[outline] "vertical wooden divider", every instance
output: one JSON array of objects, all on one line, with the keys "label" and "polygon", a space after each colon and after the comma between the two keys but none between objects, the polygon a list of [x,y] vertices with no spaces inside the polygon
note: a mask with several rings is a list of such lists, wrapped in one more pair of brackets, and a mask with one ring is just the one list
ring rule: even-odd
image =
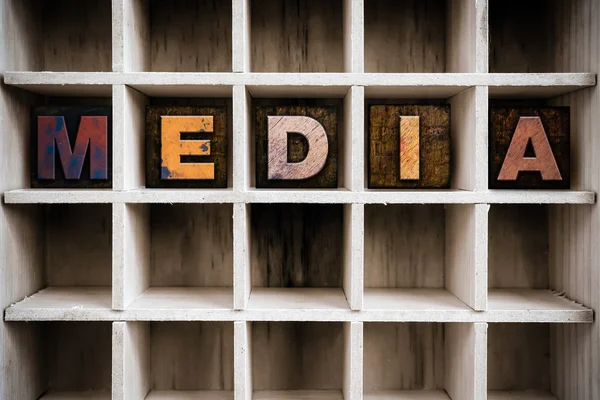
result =
[{"label": "vertical wooden divider", "polygon": [[253,389],[252,384],[252,322],[248,321],[234,321],[234,400],[252,400]]},{"label": "vertical wooden divider", "polygon": [[361,310],[363,306],[364,288],[364,264],[363,260],[364,256],[364,204],[345,204],[343,214],[344,221],[343,226],[344,231],[343,236],[344,249],[343,274],[343,289],[351,310]]},{"label": "vertical wooden divider", "polygon": [[363,398],[363,322],[344,322],[344,360],[343,391],[344,400],[359,400]]},{"label": "vertical wooden divider", "polygon": [[232,0],[232,66],[233,72],[250,72],[250,17],[250,0]]},{"label": "vertical wooden divider", "polygon": [[457,205],[446,205],[446,249],[445,262],[446,288],[467,305],[476,310],[485,310],[487,306],[487,222],[489,205],[482,204],[470,205]]},{"label": "vertical wooden divider", "polygon": [[487,323],[446,323],[445,344],[444,386],[450,398],[465,400],[481,400],[487,398]]},{"label": "vertical wooden divider", "polygon": [[343,11],[343,18],[344,58],[344,72],[360,73],[364,72],[364,0],[344,0]]},{"label": "vertical wooden divider", "polygon": [[112,374],[113,378],[112,387],[112,400],[144,400],[150,389],[150,322],[113,322],[112,333],[113,346],[112,351]]},{"label": "vertical wooden divider", "polygon": [[150,51],[149,47],[150,43],[149,14],[148,0],[112,0],[112,22],[113,26],[112,35],[113,72],[149,71],[150,67]]},{"label": "vertical wooden divider", "polygon": [[233,204],[233,248],[234,278],[233,288],[234,298],[234,309],[239,310],[243,310],[246,308],[251,292],[250,236],[250,206],[242,203]]},{"label": "vertical wooden divider", "polygon": [[446,72],[473,72],[486,73],[488,70],[488,20],[487,18],[488,0],[450,0],[447,12],[447,19],[449,22],[447,26],[447,46]]},{"label": "vertical wooden divider", "polygon": [[343,149],[341,149],[343,163],[339,166],[342,168],[342,181],[345,188],[352,191],[364,191],[366,183],[365,144],[365,138],[364,129],[365,125],[364,116],[364,86],[351,86],[344,97],[344,118],[343,131],[344,135],[343,142]]}]

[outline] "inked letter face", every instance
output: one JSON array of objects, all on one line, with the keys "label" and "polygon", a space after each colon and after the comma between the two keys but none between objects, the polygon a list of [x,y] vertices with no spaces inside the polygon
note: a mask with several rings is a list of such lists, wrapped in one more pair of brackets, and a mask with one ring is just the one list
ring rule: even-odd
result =
[{"label": "inked letter face", "polygon": [[368,161],[368,187],[375,189],[433,188],[448,188],[450,184],[450,112],[449,106],[421,105],[371,105],[369,108],[368,135],[369,156]]},{"label": "inked letter face", "polygon": [[[306,116],[268,116],[268,180],[299,180],[311,178],[319,173],[324,168],[328,153],[328,142],[326,133],[322,125],[314,119]],[[288,133],[296,133],[304,136],[308,143],[308,152],[304,160],[294,163],[288,162]]]},{"label": "inked letter face", "polygon": [[[506,181],[516,181],[520,171],[536,171],[540,173],[543,180],[560,181],[562,178],[540,118],[538,117],[520,117],[497,180]],[[530,141],[536,157],[525,157],[527,146]]]},{"label": "inked letter face", "polygon": [[89,146],[90,152],[90,180],[108,180],[108,133],[106,116],[81,116],[74,147],[72,148],[63,116],[38,116],[37,120],[38,126],[38,162],[37,175],[38,179],[54,180],[56,176],[55,169],[55,148],[57,148],[65,178],[69,180],[77,180],[81,178],[81,173]]},{"label": "inked letter face", "polygon": [[255,188],[337,188],[338,121],[342,104],[341,100],[329,101],[325,104],[314,105],[312,100],[301,100],[302,105],[296,105],[297,100],[277,99],[261,99],[254,109],[255,167]]},{"label": "inked letter face", "polygon": [[189,179],[204,180],[213,180],[215,175],[214,172],[214,163],[181,163],[181,156],[206,156],[210,155],[210,140],[181,140],[181,134],[194,132],[203,133],[213,133],[213,116],[161,116],[161,179],[166,180],[185,180]]},{"label": "inked letter face", "polygon": [[488,188],[493,189],[568,189],[570,185],[570,107],[490,107],[489,120],[489,147]]}]

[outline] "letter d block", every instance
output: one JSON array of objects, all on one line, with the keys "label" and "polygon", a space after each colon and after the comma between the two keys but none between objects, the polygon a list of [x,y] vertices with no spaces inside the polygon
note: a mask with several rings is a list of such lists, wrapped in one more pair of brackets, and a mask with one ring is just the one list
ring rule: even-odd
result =
[{"label": "letter d block", "polygon": [[450,110],[448,106],[419,105],[372,105],[369,109],[369,163],[368,184],[369,188],[386,189],[415,188],[450,188]]},{"label": "letter d block", "polygon": [[31,124],[31,146],[32,150],[31,163],[31,187],[36,188],[110,188],[112,184],[112,107],[65,107],[45,106],[33,108]]},{"label": "letter d block", "polygon": [[256,166],[256,188],[338,188],[337,176],[338,118],[339,114],[337,105],[325,106],[302,105],[275,105],[282,103],[270,99],[255,108]]},{"label": "letter d block", "polygon": [[489,187],[493,189],[570,189],[570,126],[569,107],[551,107],[535,108],[529,107],[507,108],[492,107],[490,110],[489,127]]},{"label": "letter d block", "polygon": [[213,107],[179,106],[168,107],[148,106],[146,112],[146,159],[146,187],[153,188],[227,188],[227,113],[226,106]]}]

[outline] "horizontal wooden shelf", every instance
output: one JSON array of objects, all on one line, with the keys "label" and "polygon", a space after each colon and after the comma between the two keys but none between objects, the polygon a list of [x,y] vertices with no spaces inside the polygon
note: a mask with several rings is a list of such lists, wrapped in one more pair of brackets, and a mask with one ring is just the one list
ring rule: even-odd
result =
[{"label": "horizontal wooden shelf", "polygon": [[365,393],[363,397],[364,400],[451,400],[447,393],[443,390],[385,390],[375,392]]},{"label": "horizontal wooden shelf", "polygon": [[19,189],[5,192],[4,199],[7,204],[23,204],[132,203],[286,203],[349,204],[353,203],[376,204],[595,204],[595,193],[587,191],[501,190],[475,191],[451,190],[368,190],[361,192],[352,192],[344,189],[324,190],[260,190],[234,191],[229,189],[217,190],[208,190],[144,189],[124,191],[101,189],[88,190],[56,189],[49,190],[41,189]]},{"label": "horizontal wooden shelf", "polygon": [[474,73],[215,73],[149,72],[5,72],[4,77],[5,84],[47,95],[74,96],[112,96],[112,85],[129,85],[149,96],[216,97],[231,96],[233,85],[247,85],[250,93],[256,97],[304,96],[309,97],[344,97],[349,86],[366,86],[365,97],[418,98],[448,98],[470,87],[479,86],[490,86],[490,97],[553,97],[596,85],[596,73],[496,73],[492,74]]},{"label": "horizontal wooden shelf", "polygon": [[147,290],[127,308],[131,310],[174,310],[181,309],[212,310],[225,310],[233,308],[233,288],[173,287],[152,287]]},{"label": "horizontal wooden shelf", "polygon": [[111,393],[106,391],[68,391],[70,392],[62,391],[57,391],[55,392],[49,392],[41,396],[38,400],[111,400]]},{"label": "horizontal wooden shelf", "polygon": [[169,390],[151,390],[144,399],[147,400],[233,400],[234,396],[233,391],[203,390],[201,391],[187,391],[179,390],[175,391]]},{"label": "horizontal wooden shelf", "polygon": [[488,394],[488,400],[556,400],[555,396],[549,393],[534,391],[489,391]]},{"label": "horizontal wooden shelf", "polygon": [[361,311],[351,311],[342,290],[337,288],[253,288],[247,309],[237,311],[226,307],[232,303],[232,291],[228,288],[151,288],[122,312],[111,309],[111,293],[109,288],[83,287],[49,287],[5,309],[6,321],[133,321],[138,320],[159,321],[326,321],[401,322],[489,322],[493,323],[512,322],[593,323],[593,311],[547,290],[511,289],[490,290],[488,311],[477,312],[466,306],[445,289],[365,289],[365,308]]},{"label": "horizontal wooden shelf", "polygon": [[339,390],[262,390],[253,392],[252,400],[344,400],[343,393]]},{"label": "horizontal wooden shelf", "polygon": [[[529,289],[490,289],[488,297],[488,312],[499,320],[490,320],[490,322],[551,322],[558,320],[569,322],[593,322],[593,311],[583,306],[553,292],[549,290]],[[510,320],[514,317],[514,321]]]}]

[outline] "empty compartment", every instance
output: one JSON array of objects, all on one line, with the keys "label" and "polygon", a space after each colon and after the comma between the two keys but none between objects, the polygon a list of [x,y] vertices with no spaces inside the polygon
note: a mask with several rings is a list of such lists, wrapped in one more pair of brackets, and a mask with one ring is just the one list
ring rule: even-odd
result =
[{"label": "empty compartment", "polygon": [[[569,62],[574,49],[569,49],[570,45],[581,45],[580,40],[571,40],[571,36],[576,37],[575,28],[570,26],[569,18],[574,21],[573,16],[580,12],[582,5],[576,2],[557,0],[535,0],[522,2],[517,0],[490,0],[489,5],[489,64],[489,71],[493,73],[539,73],[562,72],[585,72],[581,70],[570,70],[574,64]],[[581,29],[586,20],[578,20],[576,24]],[[585,40],[590,40],[588,35]]]},{"label": "empty compartment", "polygon": [[308,307],[328,304],[329,308],[348,307],[342,288],[344,272],[343,242],[344,230],[344,210],[342,205],[302,204],[252,204],[250,214],[250,241],[251,245],[250,254],[252,290],[249,307],[286,308]]},{"label": "empty compartment", "polygon": [[476,374],[478,354],[476,350],[478,341],[485,337],[486,324],[452,323],[364,323],[363,368],[364,399],[369,400],[385,399],[392,400],[426,399],[441,400],[472,398],[479,399],[481,394],[475,393],[476,385],[465,384],[469,379],[472,383]]},{"label": "empty compartment", "polygon": [[[232,72],[232,2],[217,0],[148,0],[147,5],[149,9],[149,45],[141,50],[147,52],[150,61],[144,64],[144,70],[162,72]],[[135,18],[141,18],[139,14]]]},{"label": "empty compartment", "polygon": [[15,240],[28,243],[20,251],[27,254],[28,265],[26,273],[34,277],[40,291],[28,297],[15,307],[22,309],[33,308],[97,308],[111,309],[112,257],[112,214],[110,205],[102,204],[56,204],[52,205],[14,207],[10,213],[9,221],[15,225],[14,232],[23,231],[24,236]]},{"label": "empty compartment", "polygon": [[233,264],[233,235],[232,218],[233,210],[231,204],[153,204],[151,205],[130,205],[126,211],[135,222],[131,225],[138,227],[139,253],[140,264],[125,265],[129,271],[142,270],[137,282],[148,289],[129,307],[142,309],[171,307],[178,308],[232,308]]},{"label": "empty compartment", "polygon": [[63,399],[78,399],[87,398],[97,400],[109,400],[111,396],[111,324],[107,322],[46,322],[35,324],[35,330],[32,334],[37,335],[37,341],[35,346],[29,348],[28,358],[32,364],[27,367],[28,371],[35,371],[35,378],[31,383],[31,387],[42,388],[35,398],[42,400]]},{"label": "empty compartment", "polygon": [[343,21],[343,2],[339,0],[249,0],[251,4],[251,70],[255,72],[342,72],[344,68]]},{"label": "empty compartment", "polygon": [[[344,323],[294,322],[253,322],[251,337],[252,387],[254,391],[253,399],[309,398],[342,399],[344,360]],[[288,393],[286,391],[301,391]]]},{"label": "empty compartment", "polygon": [[548,206],[540,205],[492,205],[489,212],[489,267],[488,276],[490,289],[506,289],[510,288],[531,289],[549,289],[549,259]]},{"label": "empty compartment", "polygon": [[554,385],[551,380],[559,378],[552,376],[552,366],[556,361],[552,360],[555,356],[551,350],[552,336],[551,332],[553,328],[549,324],[513,323],[515,324],[497,323],[488,325],[488,355],[487,368],[488,396],[489,400],[514,399],[541,399],[546,400],[557,399],[551,392]]},{"label": "empty compartment", "polygon": [[128,322],[115,325],[115,337],[123,336],[125,346],[119,348],[116,355],[124,364],[124,375],[129,376],[135,372],[138,379],[125,379],[122,387],[116,388],[117,393],[123,391],[125,398],[133,400],[206,399],[233,400],[234,358],[233,322]]},{"label": "empty compartment", "polygon": [[446,23],[447,5],[445,0],[367,0],[365,4],[365,26],[364,30],[365,40],[365,72],[392,73],[439,73],[446,72]]},{"label": "empty compartment", "polygon": [[9,17],[3,33],[9,33],[15,40],[7,41],[9,53],[20,60],[14,63],[16,69],[26,71],[112,71],[111,1],[102,0],[56,0],[51,2],[34,0],[8,0],[6,6]]},{"label": "empty compartment", "polygon": [[[467,226],[473,224],[475,210],[473,206],[416,205],[365,205],[365,238],[364,253],[365,309],[403,309],[440,307],[444,309],[469,309],[466,305],[455,296],[449,286],[447,274],[457,274],[449,269],[455,263],[461,268],[465,268],[467,263],[460,264],[460,257],[453,257],[457,253],[451,249],[457,249],[461,254],[472,250],[467,248],[468,243],[474,241],[474,236],[466,230],[458,230],[462,225]],[[460,279],[469,279],[466,275]]]}]

